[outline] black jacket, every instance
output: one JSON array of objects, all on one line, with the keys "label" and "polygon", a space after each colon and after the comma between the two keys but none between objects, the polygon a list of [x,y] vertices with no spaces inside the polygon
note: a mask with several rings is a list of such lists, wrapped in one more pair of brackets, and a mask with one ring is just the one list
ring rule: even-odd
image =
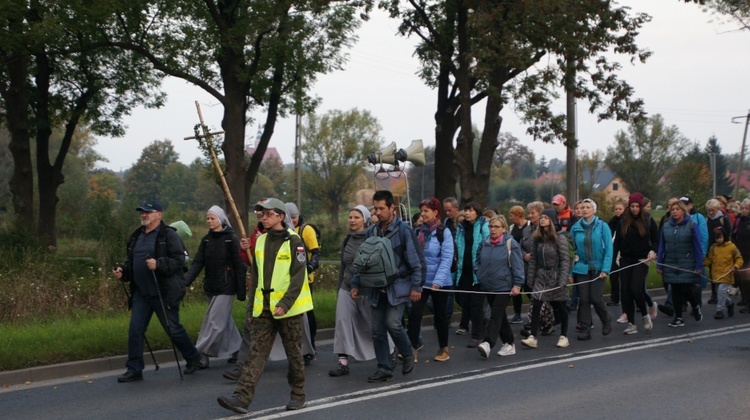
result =
[{"label": "black jacket", "polygon": [[211,231],[202,238],[199,248],[192,261],[185,278],[186,286],[190,285],[205,268],[203,283],[204,292],[209,296],[224,295],[237,295],[239,300],[244,301],[246,297],[246,267],[240,256],[240,243],[232,228],[228,227],[219,232]]},{"label": "black jacket", "polygon": [[[156,260],[156,268],[153,272],[159,284],[158,292],[153,278],[140,282],[145,285],[145,290],[139,291],[143,295],[152,297],[161,296],[166,306],[175,307],[180,303],[185,294],[183,266],[185,262],[185,255],[184,246],[175,229],[168,226],[162,221],[160,224],[153,255]],[[143,232],[143,227],[140,227],[133,232],[127,243],[127,258],[123,265],[123,279],[130,282],[131,297],[135,293],[136,285],[133,279],[133,248],[139,235]]]}]

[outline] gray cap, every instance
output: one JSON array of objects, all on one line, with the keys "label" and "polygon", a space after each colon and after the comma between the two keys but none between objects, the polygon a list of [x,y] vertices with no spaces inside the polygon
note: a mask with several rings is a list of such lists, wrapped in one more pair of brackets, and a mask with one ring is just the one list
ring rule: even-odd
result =
[{"label": "gray cap", "polygon": [[298,217],[300,216],[300,213],[296,204],[292,202],[289,202],[285,204],[286,212],[291,218]]},{"label": "gray cap", "polygon": [[287,210],[283,202],[276,198],[268,198],[259,201],[254,207],[255,212],[256,211],[271,210],[275,210],[280,213],[286,214]]}]

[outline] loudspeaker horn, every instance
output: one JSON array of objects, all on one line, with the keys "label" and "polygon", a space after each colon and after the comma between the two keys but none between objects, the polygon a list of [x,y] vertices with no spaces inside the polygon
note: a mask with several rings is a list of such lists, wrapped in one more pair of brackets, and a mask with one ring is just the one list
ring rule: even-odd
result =
[{"label": "loudspeaker horn", "polygon": [[370,153],[367,155],[367,159],[370,164],[385,164],[396,165],[397,163],[395,155],[397,151],[395,141],[376,152]]},{"label": "loudspeaker horn", "polygon": [[419,140],[413,140],[409,147],[406,149],[401,149],[396,152],[395,156],[396,160],[404,162],[408,161],[417,166],[424,166],[426,163],[425,159],[423,143],[421,139]]}]

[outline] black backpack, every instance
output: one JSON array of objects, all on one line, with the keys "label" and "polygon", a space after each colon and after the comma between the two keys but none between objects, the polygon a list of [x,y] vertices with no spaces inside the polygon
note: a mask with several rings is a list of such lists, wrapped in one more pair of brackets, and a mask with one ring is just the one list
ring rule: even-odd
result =
[{"label": "black backpack", "polygon": [[321,233],[319,228],[315,224],[309,223],[304,223],[300,226],[299,233],[300,237],[302,237],[305,227],[308,226],[312,227],[315,233],[316,239],[318,243],[319,248],[322,249],[321,237]]}]

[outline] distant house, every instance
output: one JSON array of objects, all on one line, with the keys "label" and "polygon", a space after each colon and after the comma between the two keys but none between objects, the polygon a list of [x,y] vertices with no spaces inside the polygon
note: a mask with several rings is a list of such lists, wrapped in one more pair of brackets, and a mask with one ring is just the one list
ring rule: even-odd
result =
[{"label": "distant house", "polygon": [[[283,165],[283,161],[278,151],[275,147],[268,147],[263,157],[263,161],[273,158],[277,159]],[[253,156],[257,148],[252,146],[249,146],[245,149],[248,156]]]},{"label": "distant house", "polygon": [[588,171],[583,171],[583,182],[591,185],[593,192],[606,192],[609,198],[620,198],[627,199],[631,192],[626,188],[622,179],[613,172],[609,170],[596,170],[593,175],[593,181],[590,180],[590,175]]},{"label": "distant house", "polygon": [[[740,178],[740,182],[739,186],[746,191],[750,191],[750,170],[743,170]],[[728,173],[727,176],[729,183],[733,188],[736,186],[737,178],[737,173]]]}]

